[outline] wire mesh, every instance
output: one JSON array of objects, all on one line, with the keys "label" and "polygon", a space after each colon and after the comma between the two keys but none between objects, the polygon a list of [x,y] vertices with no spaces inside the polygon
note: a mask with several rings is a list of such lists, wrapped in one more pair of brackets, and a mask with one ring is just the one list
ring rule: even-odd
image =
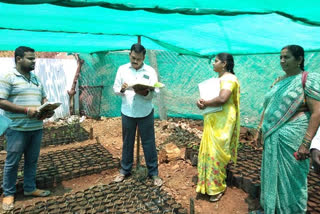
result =
[{"label": "wire mesh", "polygon": [[80,115],[83,116],[83,115],[88,116],[94,118],[98,118],[100,115],[101,98],[103,87],[104,86],[89,86],[85,85],[79,87],[79,99],[80,103],[79,107]]},{"label": "wire mesh", "polygon": [[[153,100],[155,107],[155,116],[158,117],[163,113],[171,117],[179,117],[197,119],[202,119],[201,111],[196,106],[196,101],[199,97],[198,87],[198,83],[212,77],[217,77],[217,73],[213,72],[212,63],[207,59],[184,55],[180,55],[174,52],[152,50],[147,52],[145,62],[153,67],[158,71],[159,77],[159,81],[167,86],[161,90],[160,95]],[[240,82],[241,88],[241,125],[249,127],[255,127],[259,122],[265,94],[269,89],[274,80],[279,76],[284,74],[281,68],[278,54],[264,54],[260,55],[256,55],[234,56],[235,64],[234,71]],[[129,62],[128,50],[119,52],[101,52],[93,54],[81,54],[80,57],[86,61],[81,71],[80,81],[80,86],[103,86],[102,93],[100,111],[100,115],[110,117],[120,116],[121,98],[115,95],[112,88],[118,67],[121,65]],[[320,73],[320,67],[317,65],[320,60],[320,54],[317,52],[307,52],[305,59],[305,66],[307,71]],[[94,98],[96,94],[92,94]]]}]

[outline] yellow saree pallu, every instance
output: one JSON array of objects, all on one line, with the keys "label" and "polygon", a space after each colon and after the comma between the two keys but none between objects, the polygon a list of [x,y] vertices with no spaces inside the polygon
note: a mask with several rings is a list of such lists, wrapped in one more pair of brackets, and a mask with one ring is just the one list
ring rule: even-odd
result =
[{"label": "yellow saree pallu", "polygon": [[239,84],[236,77],[231,75],[221,78],[220,88],[232,91],[232,93],[228,101],[223,106],[223,110],[221,111],[204,115],[204,128],[198,156],[198,182],[196,192],[211,195],[216,195],[226,190],[226,167],[230,160],[236,163],[237,153],[237,148],[239,140],[240,125],[239,96]]}]

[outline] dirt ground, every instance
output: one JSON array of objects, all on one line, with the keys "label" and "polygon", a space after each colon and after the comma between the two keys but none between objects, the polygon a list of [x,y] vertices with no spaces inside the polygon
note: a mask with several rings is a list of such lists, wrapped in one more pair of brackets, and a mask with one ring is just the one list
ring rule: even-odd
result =
[{"label": "dirt ground", "polygon": [[[165,121],[155,120],[156,138],[156,143],[158,148],[160,148],[159,155],[159,175],[164,181],[163,189],[173,196],[177,202],[182,204],[182,207],[187,208],[190,212],[190,200],[194,198],[194,205],[195,213],[204,214],[244,214],[257,207],[258,202],[248,197],[248,194],[241,190],[234,187],[228,187],[226,192],[220,201],[215,203],[209,202],[207,197],[197,195],[195,191],[196,186],[195,181],[197,175],[197,171],[196,167],[192,166],[190,160],[185,160],[184,157],[185,148],[180,148],[180,156],[171,160],[162,157],[164,148],[164,144],[173,143],[176,141],[191,140],[197,140],[201,138],[202,130],[202,121],[179,119],[169,119]],[[73,148],[97,142],[97,136],[99,142],[116,158],[121,158],[122,143],[121,122],[121,118],[101,118],[101,120],[86,119],[81,125],[89,132],[92,127],[94,139],[61,146],[49,147],[41,149],[41,153],[45,153],[59,149]],[[52,192],[52,196],[45,198],[36,198],[24,197],[20,192],[16,197],[16,207],[29,205],[39,201],[64,195],[66,193],[74,193],[88,188],[95,185],[102,184],[106,184],[110,183],[118,172],[118,168],[104,171],[99,174],[96,174],[66,181],[61,184],[50,189]],[[169,131],[178,128],[192,134],[187,139],[183,139],[187,137],[183,132],[174,135]],[[142,161],[143,152],[140,151]],[[3,159],[4,154],[1,155]]]}]

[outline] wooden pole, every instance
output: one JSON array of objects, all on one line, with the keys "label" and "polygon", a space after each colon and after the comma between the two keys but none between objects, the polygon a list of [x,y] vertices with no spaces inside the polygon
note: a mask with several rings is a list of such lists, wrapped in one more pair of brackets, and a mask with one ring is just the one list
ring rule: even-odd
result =
[{"label": "wooden pole", "polygon": [[[136,158],[137,170],[140,166],[140,135],[138,129],[138,125],[136,128],[136,135],[137,137],[136,136],[137,145]],[[141,44],[141,36],[138,36],[138,44]]]},{"label": "wooden pole", "polygon": [[192,198],[190,198],[190,208],[189,213],[191,214],[195,214],[194,203],[194,199]]},{"label": "wooden pole", "polygon": [[90,128],[90,132],[89,137],[91,141],[93,138],[93,127]]},{"label": "wooden pole", "polygon": [[67,92],[69,96],[69,111],[70,115],[73,115],[75,113],[74,96],[76,94],[76,90],[75,90],[78,79],[80,74],[81,68],[84,62],[84,60],[80,59],[79,55],[77,53],[75,56],[77,60],[78,65],[74,78],[71,89],[67,91]]},{"label": "wooden pole", "polygon": [[[159,114],[160,120],[167,120],[167,110],[164,103],[164,95],[163,95],[165,88],[161,89],[157,97],[157,103],[159,110]],[[149,57],[150,66],[154,68],[156,72],[158,77],[158,81],[161,82],[160,77],[160,73],[159,75],[157,60],[156,51],[154,50],[147,50],[147,53]]]}]

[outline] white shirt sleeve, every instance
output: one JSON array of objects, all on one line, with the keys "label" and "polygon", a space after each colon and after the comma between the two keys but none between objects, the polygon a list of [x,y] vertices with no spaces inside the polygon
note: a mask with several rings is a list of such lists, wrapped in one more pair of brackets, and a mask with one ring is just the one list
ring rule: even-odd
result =
[{"label": "white shirt sleeve", "polygon": [[312,149],[316,149],[320,151],[320,128],[318,128],[317,132],[313,139],[311,143],[310,150]]},{"label": "white shirt sleeve", "polygon": [[115,81],[113,86],[113,90],[116,95],[122,95],[124,94],[120,92],[122,84],[122,71],[121,67],[119,67],[116,75]]}]

